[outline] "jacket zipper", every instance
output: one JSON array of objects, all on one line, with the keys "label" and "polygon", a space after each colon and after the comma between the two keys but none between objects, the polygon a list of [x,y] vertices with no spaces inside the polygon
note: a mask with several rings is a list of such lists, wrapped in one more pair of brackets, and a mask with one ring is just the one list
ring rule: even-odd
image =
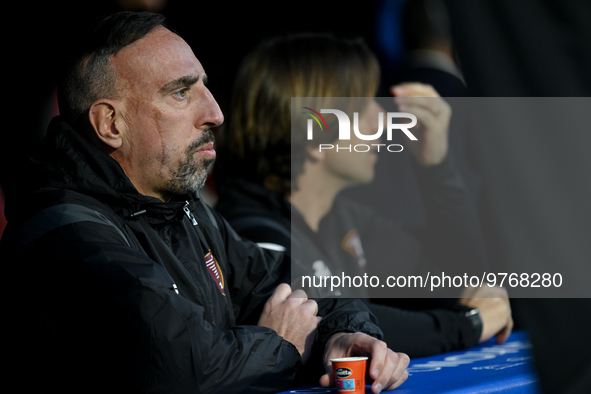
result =
[{"label": "jacket zipper", "polygon": [[[137,211],[128,216],[129,219],[136,218],[146,213],[147,211],[146,209],[140,210],[139,209],[139,204],[137,207]],[[178,288],[171,275],[170,275],[167,270],[167,273],[172,283],[172,287],[171,289],[175,291],[175,293],[180,295]],[[188,215],[190,212],[188,209],[188,203],[186,200],[186,204],[184,208],[183,208]],[[193,223],[196,224],[196,221]]]},{"label": "jacket zipper", "polygon": [[192,222],[193,225],[197,227],[198,223],[195,218],[192,212],[190,211],[189,207],[189,203],[187,200],[185,206],[184,204],[183,210],[187,216]]}]

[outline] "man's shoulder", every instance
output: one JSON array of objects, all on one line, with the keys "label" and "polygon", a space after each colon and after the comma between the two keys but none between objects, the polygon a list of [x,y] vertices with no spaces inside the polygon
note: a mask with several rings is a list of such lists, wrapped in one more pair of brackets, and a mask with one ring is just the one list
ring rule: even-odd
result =
[{"label": "man's shoulder", "polygon": [[67,225],[82,222],[91,222],[105,224],[116,227],[119,220],[113,208],[91,196],[73,190],[56,188],[42,188],[21,201],[16,202],[11,209],[8,227],[13,235],[18,238],[23,238],[21,243],[28,243],[42,235]]},{"label": "man's shoulder", "polygon": [[106,203],[101,201],[96,198],[84,193],[70,189],[50,188],[45,188],[39,190],[27,198],[26,203],[27,210],[21,208],[20,217],[25,220],[38,212],[60,206],[70,205],[77,206],[91,210],[99,211],[104,214],[111,215],[115,213],[114,209]]}]

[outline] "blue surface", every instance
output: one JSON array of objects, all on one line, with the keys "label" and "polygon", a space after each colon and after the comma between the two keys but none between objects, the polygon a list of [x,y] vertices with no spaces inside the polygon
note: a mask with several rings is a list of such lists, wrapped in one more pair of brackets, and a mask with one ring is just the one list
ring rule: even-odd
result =
[{"label": "blue surface", "polygon": [[[502,345],[495,345],[494,338],[478,346],[465,351],[448,353],[436,356],[412,359],[408,369],[409,377],[405,383],[395,390],[392,394],[445,393],[517,393],[536,394],[541,393],[533,364],[533,356],[526,332],[514,332],[506,343]],[[336,389],[329,389],[318,387],[293,390],[284,393],[337,393]],[[371,393],[369,384],[366,388],[367,393]]]}]

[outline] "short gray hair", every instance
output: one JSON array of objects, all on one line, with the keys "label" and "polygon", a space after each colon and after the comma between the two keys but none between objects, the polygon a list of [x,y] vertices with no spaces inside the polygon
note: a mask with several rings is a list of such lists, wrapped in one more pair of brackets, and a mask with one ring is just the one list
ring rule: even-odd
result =
[{"label": "short gray hair", "polygon": [[165,24],[165,17],[160,14],[148,12],[131,12],[127,11],[113,14],[102,19],[87,33],[81,39],[79,48],[75,50],[58,84],[58,99],[60,115],[67,121],[71,123],[76,123],[86,114],[93,102],[101,98],[117,98],[118,94],[116,85],[117,79],[115,71],[109,61],[110,57],[120,50],[143,37],[155,28]]}]

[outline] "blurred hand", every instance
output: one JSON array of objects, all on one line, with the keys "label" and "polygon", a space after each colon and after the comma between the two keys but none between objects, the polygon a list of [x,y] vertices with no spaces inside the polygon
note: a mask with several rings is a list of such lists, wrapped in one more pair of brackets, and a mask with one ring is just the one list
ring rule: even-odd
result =
[{"label": "blurred hand", "polygon": [[321,377],[320,384],[325,387],[334,385],[334,379],[332,366],[330,359],[347,357],[362,356],[369,356],[368,362],[369,374],[374,381],[371,388],[373,393],[378,393],[384,390],[391,390],[401,385],[408,377],[407,369],[410,359],[405,353],[396,353],[388,348],[386,343],[363,333],[339,333],[332,336],[327,343],[325,348],[324,359],[325,370],[326,374]]},{"label": "blurred hand", "polygon": [[448,129],[452,111],[448,103],[439,96],[432,86],[419,83],[405,83],[391,87],[391,92],[395,96],[394,101],[401,112],[409,112],[417,117],[417,125],[410,130],[417,137],[417,141],[410,141],[407,145],[417,162],[424,166],[436,165],[442,162],[448,153]]},{"label": "blurred hand", "polygon": [[513,321],[511,313],[511,309],[506,289],[499,287],[489,287],[485,285],[482,287],[469,288],[465,289],[459,302],[461,304],[473,308],[478,308],[483,324],[483,328],[479,343],[483,342],[495,336],[497,344],[502,344],[507,340],[511,333],[513,326]]},{"label": "blurred hand", "polygon": [[280,284],[266,303],[257,325],[267,327],[276,331],[281,337],[295,346],[298,350],[304,363],[307,361],[310,355],[313,341],[318,324],[322,318],[317,316],[318,310],[318,304],[313,300],[309,300],[303,290],[297,290],[292,293],[290,285],[284,284]]}]

